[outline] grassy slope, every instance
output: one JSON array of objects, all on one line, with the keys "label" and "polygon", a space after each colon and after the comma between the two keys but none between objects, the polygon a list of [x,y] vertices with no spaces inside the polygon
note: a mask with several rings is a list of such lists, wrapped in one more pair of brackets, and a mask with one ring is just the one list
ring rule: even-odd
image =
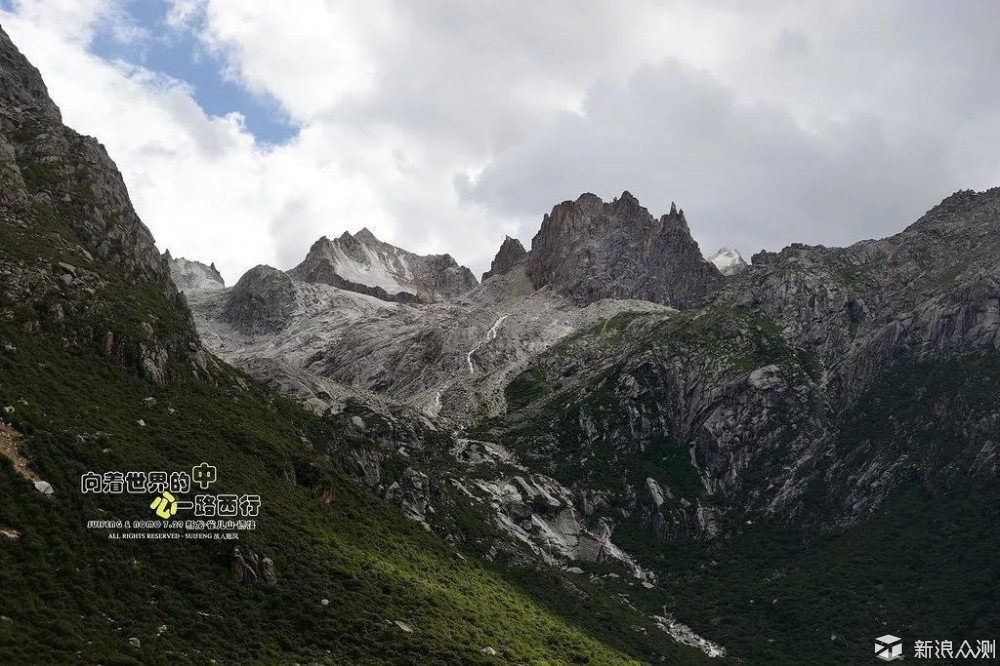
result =
[{"label": "grassy slope", "polygon": [[[154,321],[159,333],[176,334],[179,313],[159,292],[100,262],[86,260],[71,249],[78,241],[53,206],[35,206],[25,228],[4,218],[0,260],[48,269],[61,259],[100,273],[108,283],[91,305],[75,308],[61,327],[43,324],[41,332],[25,333],[23,323],[39,319],[68,295],[58,288],[45,288],[32,303],[0,302],[6,314],[0,325],[0,405],[16,407],[7,417],[23,435],[24,450],[38,472],[57,489],[54,497],[41,496],[4,461],[0,461],[0,527],[20,531],[21,541],[0,540],[0,613],[12,621],[0,621],[0,663],[222,663],[495,663],[479,650],[492,645],[504,661],[534,663],[631,663],[631,659],[597,642],[492,573],[468,561],[340,474],[304,441],[326,442],[341,435],[328,424],[258,386],[241,389],[232,371],[224,370],[211,383],[190,379],[190,368],[178,363],[170,368],[171,380],[159,387],[136,379],[130,371],[97,354],[86,332],[110,330],[141,336],[140,321]],[[171,542],[114,542],[84,528],[88,519],[147,517],[149,499],[83,497],[77,492],[82,471],[183,469],[204,460],[219,467],[221,491],[260,493],[264,502],[258,528],[244,542],[277,564],[277,585],[243,586],[230,579],[230,544]],[[333,490],[330,506],[319,500],[317,490],[296,485],[294,470],[310,462],[319,465],[322,489]],[[391,623],[404,621],[416,630],[406,634]],[[130,636],[142,640],[139,651],[128,646]],[[145,397],[155,397],[156,407],[142,406]]]},{"label": "grassy slope", "polygon": [[[849,528],[824,532],[790,530],[735,510],[729,518],[729,536],[713,542],[692,539],[658,540],[647,523],[620,521],[614,541],[659,574],[656,590],[638,591],[639,606],[655,613],[665,604],[696,631],[726,646],[733,662],[753,664],[837,664],[870,662],[872,639],[887,632],[903,637],[912,657],[912,640],[964,640],[993,639],[1000,622],[1000,574],[993,561],[1000,546],[1000,490],[994,480],[976,474],[968,453],[983,445],[982,435],[970,434],[973,425],[995,421],[1000,410],[1000,356],[957,356],[950,359],[899,366],[887,374],[839,419],[838,451],[845,456],[861,445],[908,455],[913,468],[889,502],[868,519]],[[537,417],[515,422],[518,429],[558,423],[560,450],[571,450],[580,437],[576,431],[575,406],[564,421],[551,412],[544,376],[531,368],[513,382],[507,391],[538,412]],[[628,470],[668,479],[671,465],[637,456],[625,463]],[[829,488],[815,487],[810,498],[819,512],[828,509]],[[783,363],[800,363],[809,371],[808,355],[785,353]],[[672,339],[681,341],[686,329],[673,326]]]}]

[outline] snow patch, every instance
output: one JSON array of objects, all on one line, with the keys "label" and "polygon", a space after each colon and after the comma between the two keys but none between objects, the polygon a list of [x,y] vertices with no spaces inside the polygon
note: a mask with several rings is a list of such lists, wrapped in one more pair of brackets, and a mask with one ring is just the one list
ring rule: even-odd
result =
[{"label": "snow patch", "polygon": [[729,248],[723,248],[708,258],[708,261],[713,264],[725,275],[732,275],[745,269],[748,265],[742,256],[737,250]]}]

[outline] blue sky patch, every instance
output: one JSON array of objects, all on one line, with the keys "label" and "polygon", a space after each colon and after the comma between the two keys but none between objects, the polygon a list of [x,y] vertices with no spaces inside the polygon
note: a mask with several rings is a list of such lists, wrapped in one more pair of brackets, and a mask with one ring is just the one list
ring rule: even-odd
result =
[{"label": "blue sky patch", "polygon": [[[261,144],[281,144],[297,135],[297,128],[275,99],[265,95],[253,93],[238,83],[226,79],[224,75],[225,63],[203,46],[190,31],[173,29],[165,22],[169,7],[165,0],[129,0],[124,7],[135,27],[147,30],[151,37],[134,40],[123,40],[111,28],[99,30],[90,47],[91,52],[104,59],[119,59],[185,82],[192,87],[194,99],[208,115],[219,116],[238,111],[244,116],[247,128]],[[6,7],[10,0],[0,0]]]}]

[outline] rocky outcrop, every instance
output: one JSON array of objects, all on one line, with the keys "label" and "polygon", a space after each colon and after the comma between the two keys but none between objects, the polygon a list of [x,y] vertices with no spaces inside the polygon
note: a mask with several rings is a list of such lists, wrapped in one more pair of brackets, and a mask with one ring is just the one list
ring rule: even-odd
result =
[{"label": "rocky outcrop", "polygon": [[367,228],[353,235],[346,233],[332,241],[324,237],[313,244],[305,260],[288,273],[295,279],[310,283],[325,284],[387,300],[407,303],[434,302],[448,299],[468,291],[478,284],[470,269],[460,265],[449,255],[419,256],[378,240]]},{"label": "rocky outcrop", "polygon": [[494,275],[503,275],[508,273],[526,258],[527,253],[520,241],[507,235],[499,250],[495,256],[491,264],[490,270],[484,273],[482,277],[482,283]]},{"label": "rocky outcrop", "polygon": [[427,475],[411,468],[407,467],[398,480],[393,482],[386,490],[386,500],[402,509],[407,516],[422,523],[426,524],[427,518],[427,513],[430,508],[430,490],[429,479]]},{"label": "rocky outcrop", "polygon": [[277,575],[274,563],[270,558],[265,557],[261,558],[257,553],[244,546],[235,546],[231,556],[231,575],[234,581],[244,584],[273,583],[277,582]]},{"label": "rocky outcrop", "polygon": [[221,319],[238,331],[246,335],[261,335],[275,333],[284,329],[287,325],[296,306],[296,292],[291,278],[283,272],[269,266],[259,265],[246,273],[238,282],[228,295],[221,313]]},{"label": "rocky outcrop", "polygon": [[182,257],[174,259],[167,250],[164,256],[169,265],[171,277],[179,290],[184,293],[201,290],[215,290],[225,288],[225,281],[213,263],[209,265],[196,261],[191,261]]},{"label": "rocky outcrop", "polygon": [[628,191],[608,204],[593,194],[584,194],[575,201],[560,203],[544,218],[527,260],[527,272],[536,288],[547,287],[567,295],[579,304],[591,303],[604,298],[635,298],[682,308],[688,307],[717,288],[722,278],[718,270],[704,259],[688,228],[684,214],[672,205],[670,212],[656,220]]},{"label": "rocky outcrop", "polygon": [[45,119],[54,123],[62,123],[61,113],[49,96],[47,89],[37,69],[26,60],[3,30],[0,30],[0,106],[6,114],[17,115],[23,118],[30,116]]}]

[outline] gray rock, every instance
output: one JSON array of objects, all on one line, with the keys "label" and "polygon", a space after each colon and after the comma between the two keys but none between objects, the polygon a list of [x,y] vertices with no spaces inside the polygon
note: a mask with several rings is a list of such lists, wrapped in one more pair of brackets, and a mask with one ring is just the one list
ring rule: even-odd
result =
[{"label": "gray rock", "polygon": [[271,559],[266,557],[262,558],[252,550],[245,546],[236,546],[233,550],[231,557],[231,577],[237,582],[244,584],[255,584],[260,582],[273,583],[277,582],[277,575],[274,563]]},{"label": "gray rock", "polygon": [[547,286],[567,295],[580,304],[592,303],[604,298],[634,298],[680,307],[687,307],[717,289],[723,279],[718,270],[704,259],[688,228],[684,214],[672,206],[670,213],[656,219],[627,191],[607,205],[593,194],[584,194],[575,201],[559,204],[544,218],[527,259],[527,271],[536,289]]},{"label": "gray rock", "polygon": [[272,559],[267,557],[261,558],[260,573],[261,577],[266,583],[277,583],[277,574],[275,565]]},{"label": "gray rock", "polygon": [[211,291],[225,288],[225,281],[213,263],[209,265],[196,261],[188,260],[182,257],[176,259],[171,257],[170,253],[166,252],[164,256],[168,263],[172,280],[180,291],[186,293],[202,290]]},{"label": "gray rock", "polygon": [[386,500],[402,509],[410,517],[421,522],[426,522],[427,513],[430,506],[430,487],[427,475],[407,466],[403,471],[400,479],[392,483],[386,491]]},{"label": "gray rock", "polygon": [[241,278],[227,297],[221,313],[221,319],[245,335],[259,335],[276,333],[284,329],[288,324],[296,305],[296,293],[291,278],[283,272],[268,266],[260,265],[250,270]]},{"label": "gray rock", "polygon": [[417,255],[378,240],[367,228],[355,234],[346,233],[332,241],[323,236],[312,246],[305,260],[289,272],[292,277],[303,282],[325,284],[386,300],[408,303],[433,302],[452,298],[473,289],[478,283],[469,269],[460,265],[449,255]]},{"label": "gray rock", "polygon": [[54,495],[54,490],[51,484],[47,481],[39,480],[40,481],[35,481],[33,485],[36,490],[44,495]]},{"label": "gray rock", "polygon": [[769,365],[754,370],[749,376],[749,383],[754,387],[763,390],[767,390],[779,387],[783,385],[783,381],[780,376],[780,368],[775,365]]},{"label": "gray rock", "polygon": [[494,275],[504,275],[510,272],[516,266],[525,260],[527,253],[520,241],[509,236],[506,236],[504,241],[494,258],[491,264],[490,270],[484,273],[482,277],[482,283]]},{"label": "gray rock", "polygon": [[141,642],[139,638],[135,637],[130,637],[128,640],[131,647],[135,649],[141,649]]}]

